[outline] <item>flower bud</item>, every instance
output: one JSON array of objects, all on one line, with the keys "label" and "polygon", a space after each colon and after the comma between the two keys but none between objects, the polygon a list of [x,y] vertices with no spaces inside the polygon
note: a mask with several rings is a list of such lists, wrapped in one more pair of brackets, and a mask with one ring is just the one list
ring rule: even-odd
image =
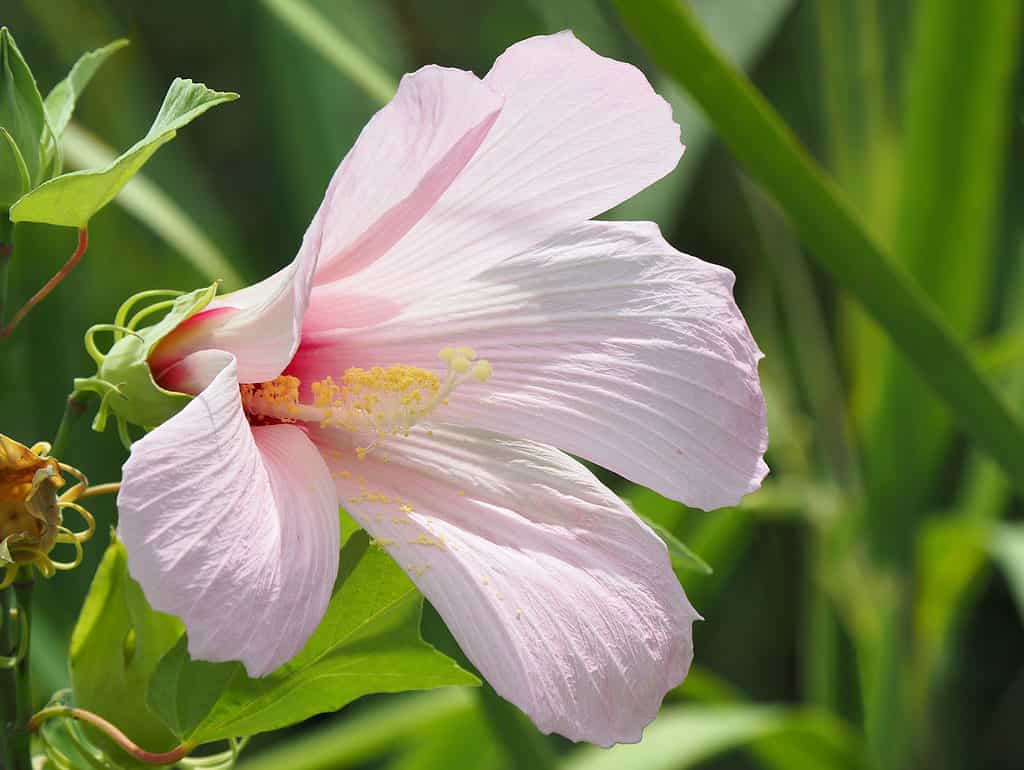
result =
[{"label": "flower bud", "polygon": [[[91,327],[85,336],[86,348],[98,367],[94,377],[75,379],[75,390],[96,392],[102,397],[101,404],[93,423],[94,430],[103,431],[109,416],[113,414],[117,420],[122,439],[127,440],[125,425],[129,423],[147,428],[158,426],[182,409],[192,399],[188,395],[165,390],[156,383],[149,365],[149,355],[161,340],[182,323],[208,305],[218,290],[215,285],[186,294],[176,292],[148,291],[135,295],[123,304],[113,324],[102,324]],[[114,343],[106,353],[100,352],[92,338],[98,331],[111,331],[114,335]],[[169,295],[176,297],[142,308],[129,319],[129,313],[140,300]],[[167,311],[158,322],[143,328],[137,328],[142,320],[162,310]]]}]

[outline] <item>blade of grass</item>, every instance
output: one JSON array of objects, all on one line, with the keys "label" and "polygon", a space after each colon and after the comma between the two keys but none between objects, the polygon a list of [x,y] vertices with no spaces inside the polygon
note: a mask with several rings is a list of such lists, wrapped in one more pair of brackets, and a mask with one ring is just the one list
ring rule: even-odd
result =
[{"label": "blade of grass", "polygon": [[778,200],[812,253],[845,290],[853,294],[875,317],[932,388],[954,409],[966,431],[1001,464],[1018,489],[1024,492],[1024,428],[979,371],[932,304],[867,231],[839,191],[801,147],[793,134],[750,82],[721,56],[698,26],[687,6],[674,0],[651,0],[642,4],[626,0],[612,0],[623,19],[659,65],[676,78],[704,108],[729,148],[755,179]]},{"label": "blade of grass", "polygon": [[[209,281],[222,280],[226,291],[245,285],[243,279],[217,247],[173,200],[140,172],[120,193],[115,202],[150,228],[175,248]],[[74,123],[69,123],[62,140],[66,159],[73,168],[90,168],[103,167],[113,161],[117,153]]]},{"label": "blade of grass", "polygon": [[365,54],[339,30],[326,21],[315,8],[303,0],[263,0],[263,5],[278,19],[292,29],[295,34],[321,54],[341,72],[364,90],[366,94],[382,105],[391,99],[397,88],[397,82]]},{"label": "blade of grass", "polygon": [[[937,0],[916,6],[907,93],[907,138],[894,254],[943,313],[944,319],[961,339],[970,338],[986,315],[992,280],[992,247],[997,216],[1002,204],[1003,170],[1007,165],[1007,128],[1010,124],[1010,96],[1019,39],[1020,3],[991,0],[965,5],[955,0]],[[876,541],[888,544],[888,555],[904,563],[909,559],[912,534],[953,439],[950,413],[926,391],[919,375],[889,349],[873,357],[882,387],[878,412],[872,416],[866,446],[870,530],[877,532]]]},{"label": "blade of grass", "polygon": [[274,770],[287,767],[291,770],[343,770],[389,754],[415,740],[417,735],[429,733],[442,724],[468,721],[474,716],[475,706],[474,695],[466,689],[449,688],[432,692],[385,699],[382,705],[352,716],[333,720],[327,725],[303,732],[295,737],[284,740],[265,751],[244,754],[240,766],[241,770]]}]

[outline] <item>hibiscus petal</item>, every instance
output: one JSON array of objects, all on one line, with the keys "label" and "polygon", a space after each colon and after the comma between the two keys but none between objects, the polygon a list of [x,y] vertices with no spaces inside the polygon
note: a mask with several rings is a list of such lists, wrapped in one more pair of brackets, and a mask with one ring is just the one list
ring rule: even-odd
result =
[{"label": "hibiscus petal", "polygon": [[762,458],[767,444],[766,412],[756,364],[761,355],[732,296],[732,272],[675,251],[651,223],[589,222],[472,280],[454,283],[446,293],[425,297],[391,320],[372,328],[327,330],[304,341],[289,371],[307,383],[340,374],[346,367],[403,364],[437,369],[437,350],[446,345],[470,345],[493,365],[494,374],[486,384],[465,383],[434,418],[463,423],[556,446],[597,463],[669,497],[707,509],[736,504],[743,495],[757,489],[768,469]]},{"label": "hibiscus petal", "polygon": [[159,383],[164,372],[192,353],[208,350],[228,351],[236,358],[239,382],[249,383],[273,380],[280,374],[293,356],[299,344],[302,326],[310,296],[320,237],[320,222],[314,220],[304,237],[299,253],[292,263],[259,283],[215,299],[209,306],[184,322],[162,340],[150,356],[150,365]]},{"label": "hibiscus petal", "polygon": [[408,437],[386,441],[360,461],[344,447],[345,435],[331,430],[314,432],[314,441],[334,443],[335,473],[344,506],[398,561],[442,615],[461,647],[498,693],[527,712],[541,730],[604,745],[641,740],[642,728],[654,718],[665,693],[684,679],[692,658],[691,624],[697,617],[672,571],[665,546],[656,535],[580,464],[553,448],[478,431],[436,426],[431,435],[417,428]]},{"label": "hibiscus petal", "polygon": [[381,257],[429,211],[477,151],[493,125],[502,106],[502,98],[470,72],[429,65],[403,77],[394,99],[371,119],[336,172],[314,221],[322,221],[323,235],[316,283],[324,284],[357,272]]},{"label": "hibiscus petal", "polygon": [[119,499],[119,534],[126,546],[130,573],[141,584],[153,608],[179,616],[188,630],[190,655],[212,661],[242,660],[251,676],[262,676],[294,657],[314,631],[327,606],[338,567],[339,536],[337,495],[324,460],[303,431],[292,424],[250,428],[242,410],[235,364],[231,360],[211,384],[181,412],[134,444],[124,468]]},{"label": "hibiscus petal", "polygon": [[[440,199],[387,253],[351,280],[354,293],[404,301],[481,271],[596,215],[630,197],[674,169],[682,152],[678,126],[673,122],[669,105],[653,91],[643,74],[633,66],[597,55],[566,31],[555,35],[531,38],[512,46],[498,59],[483,83],[505,97],[504,107],[479,149]],[[363,210],[356,200],[352,213]],[[331,276],[317,276],[318,285]],[[344,313],[344,304],[338,304],[337,313]]]}]

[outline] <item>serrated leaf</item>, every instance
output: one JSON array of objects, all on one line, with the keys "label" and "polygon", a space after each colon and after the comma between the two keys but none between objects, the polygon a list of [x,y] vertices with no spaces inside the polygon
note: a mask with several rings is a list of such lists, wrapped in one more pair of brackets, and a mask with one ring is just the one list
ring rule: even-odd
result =
[{"label": "serrated leaf", "polygon": [[83,54],[73,66],[68,75],[53,88],[44,100],[44,106],[54,134],[59,138],[63,133],[72,116],[79,96],[98,70],[110,56],[128,45],[129,41],[125,39],[119,39],[105,46]]},{"label": "serrated leaf", "polygon": [[411,582],[386,553],[371,544],[365,531],[353,534],[342,551],[338,580],[324,619],[301,653],[292,661],[261,680],[248,678],[241,663],[209,663],[190,660],[183,640],[166,654],[155,672],[149,688],[149,706],[183,740],[196,745],[218,739],[255,734],[300,722],[316,714],[336,710],[364,694],[479,684],[478,680],[421,639],[419,628],[422,598]]},{"label": "serrated leaf", "polygon": [[[122,543],[114,541],[107,550],[94,578],[72,636],[70,654],[71,679],[75,705],[98,714],[116,725],[139,745],[154,751],[168,750],[176,744],[175,736],[147,709],[145,696],[147,683],[158,663],[184,631],[180,620],[150,609],[139,586],[128,574],[126,553]],[[110,754],[119,752],[97,733],[90,733],[92,738]]]},{"label": "serrated leaf", "polygon": [[101,169],[78,171],[59,176],[44,183],[17,201],[10,211],[11,221],[28,221],[80,228],[85,226],[91,217],[113,199],[117,193],[162,145],[173,139],[178,130],[212,107],[236,99],[238,94],[211,90],[204,85],[185,79],[177,78],[171,84],[158,115],[145,137],[107,166]]},{"label": "serrated leaf", "polygon": [[[30,187],[38,180],[41,166],[40,143],[46,124],[43,103],[31,71],[21,54],[12,36],[5,26],[0,31],[0,126],[7,131],[17,148],[27,170]],[[16,176],[20,184],[22,171],[5,163],[0,169],[0,177]],[[13,185],[6,179],[0,179],[0,190],[5,193]],[[5,196],[0,199],[0,209],[8,206],[14,201]],[[4,153],[2,157],[7,158],[10,153]]]}]

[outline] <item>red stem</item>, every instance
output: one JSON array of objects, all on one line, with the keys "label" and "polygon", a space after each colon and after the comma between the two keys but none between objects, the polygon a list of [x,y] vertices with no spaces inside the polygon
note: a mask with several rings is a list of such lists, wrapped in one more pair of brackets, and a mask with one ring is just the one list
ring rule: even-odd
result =
[{"label": "red stem", "polygon": [[53,716],[67,716],[90,724],[102,731],[127,753],[140,762],[151,765],[168,765],[178,762],[189,754],[193,747],[186,742],[167,752],[157,753],[146,751],[136,744],[118,728],[103,718],[91,712],[76,708],[59,708],[45,709],[34,717],[29,724],[29,731],[36,731],[43,721]]},{"label": "red stem", "polygon": [[72,270],[84,254],[88,245],[88,231],[85,227],[78,229],[78,245],[75,251],[62,268],[40,289],[25,304],[13,317],[9,323],[0,330],[0,338],[8,336],[33,307],[43,300]]}]

